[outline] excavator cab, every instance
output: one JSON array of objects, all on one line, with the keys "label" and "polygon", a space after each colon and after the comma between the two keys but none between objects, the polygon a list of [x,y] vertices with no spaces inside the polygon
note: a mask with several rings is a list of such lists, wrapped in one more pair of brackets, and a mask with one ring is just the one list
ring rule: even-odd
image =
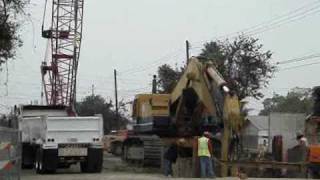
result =
[{"label": "excavator cab", "polygon": [[132,117],[136,123],[133,128],[134,128],[135,132],[144,133],[163,134],[167,134],[170,125],[169,106],[169,102],[170,96],[167,94],[136,94],[133,104]]}]

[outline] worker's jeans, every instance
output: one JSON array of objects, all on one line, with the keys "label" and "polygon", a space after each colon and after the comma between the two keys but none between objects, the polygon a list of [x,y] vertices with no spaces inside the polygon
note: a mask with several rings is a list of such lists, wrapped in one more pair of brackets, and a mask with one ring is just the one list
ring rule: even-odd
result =
[{"label": "worker's jeans", "polygon": [[200,177],[203,178],[209,177],[211,178],[215,177],[213,169],[212,161],[211,157],[204,156],[200,156],[199,158],[200,166]]},{"label": "worker's jeans", "polygon": [[164,159],[164,170],[165,176],[167,176],[171,175],[172,176],[173,175],[172,170],[172,162],[170,160]]}]

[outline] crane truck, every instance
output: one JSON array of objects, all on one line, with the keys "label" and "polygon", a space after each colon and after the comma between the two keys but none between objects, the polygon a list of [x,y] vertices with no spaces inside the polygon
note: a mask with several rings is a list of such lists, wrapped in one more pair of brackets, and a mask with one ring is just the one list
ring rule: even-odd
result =
[{"label": "crane truck", "polygon": [[[218,145],[216,152],[221,159],[227,161],[232,153],[227,151],[237,149],[235,148],[230,148],[230,140],[238,134],[243,123],[240,113],[240,107],[237,95],[230,90],[223,78],[216,69],[213,64],[204,62],[198,58],[192,57],[184,71],[176,86],[171,94],[142,94],[136,95],[133,105],[133,118],[136,122],[132,135],[128,135],[127,139],[123,143],[123,158],[128,161],[139,161],[145,164],[153,164],[160,165],[162,154],[166,146],[176,142],[180,148],[178,157],[195,157],[193,144],[194,138],[200,135],[202,131],[206,130],[217,136],[216,141]],[[226,175],[227,171],[226,165],[222,170],[221,174]]]}]

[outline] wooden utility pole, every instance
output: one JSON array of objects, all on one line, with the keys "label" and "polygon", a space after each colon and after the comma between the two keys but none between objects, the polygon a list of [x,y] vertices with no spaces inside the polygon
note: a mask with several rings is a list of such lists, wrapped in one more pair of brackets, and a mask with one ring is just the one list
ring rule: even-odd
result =
[{"label": "wooden utility pole", "polygon": [[115,99],[116,115],[116,123],[117,127],[115,128],[120,129],[119,117],[118,106],[118,97],[117,82],[117,72],[115,68],[114,70],[114,78],[115,94]]},{"label": "wooden utility pole", "polygon": [[188,40],[186,40],[186,63],[188,66],[189,60],[190,56],[189,58],[189,53],[190,45]]},{"label": "wooden utility pole", "polygon": [[155,94],[157,93],[157,84],[156,75],[153,75],[152,88],[152,93]]},{"label": "wooden utility pole", "polygon": [[94,96],[94,88],[95,88],[93,83],[92,86],[92,96]]}]

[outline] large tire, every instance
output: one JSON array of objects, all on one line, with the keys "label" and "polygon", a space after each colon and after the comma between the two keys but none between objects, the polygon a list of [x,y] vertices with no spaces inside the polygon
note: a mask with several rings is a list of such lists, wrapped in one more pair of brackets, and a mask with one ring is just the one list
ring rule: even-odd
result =
[{"label": "large tire", "polygon": [[36,173],[39,174],[44,174],[45,172],[45,165],[43,163],[43,155],[41,149],[39,149],[41,148],[37,149],[36,154],[35,164],[34,166],[36,170]]},{"label": "large tire", "polygon": [[87,173],[88,171],[88,165],[87,161],[83,161],[85,162],[80,162],[80,169],[82,173]]},{"label": "large tire", "polygon": [[22,169],[32,169],[34,167],[35,159],[35,148],[29,144],[27,143],[23,143],[22,146],[22,161],[21,165]]},{"label": "large tire", "polygon": [[100,149],[96,148],[88,148],[88,154],[86,160],[86,161],[80,163],[81,172],[86,173],[99,173],[102,171],[103,157],[103,151],[100,147]]},{"label": "large tire", "polygon": [[37,173],[40,174],[51,173],[55,173],[57,168],[57,150],[55,149],[46,150],[39,148],[38,148],[36,152],[35,168]]}]

